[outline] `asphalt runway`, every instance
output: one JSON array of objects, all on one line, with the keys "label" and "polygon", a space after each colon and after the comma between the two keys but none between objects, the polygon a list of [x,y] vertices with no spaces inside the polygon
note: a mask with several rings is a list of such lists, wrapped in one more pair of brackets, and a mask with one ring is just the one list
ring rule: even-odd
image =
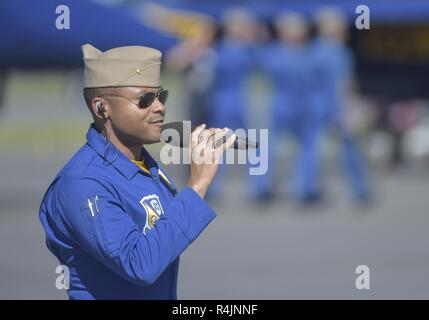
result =
[{"label": "asphalt runway", "polygon": [[[429,174],[426,168],[405,168],[391,172],[383,168],[373,168],[372,173],[376,188],[376,201],[372,206],[358,207],[351,202],[348,188],[334,165],[330,165],[326,179],[327,199],[320,207],[301,207],[290,201],[282,191],[271,204],[258,205],[248,196],[246,180],[240,167],[231,167],[226,177],[220,198],[210,201],[218,216],[206,230],[182,255],[178,291],[179,299],[377,299],[429,299],[429,238],[428,234],[429,216]],[[51,95],[49,99],[32,101],[30,93],[27,97],[29,104],[20,95],[20,84],[15,83],[8,93],[6,101],[7,107],[0,114],[0,299],[66,299],[66,293],[55,288],[57,260],[46,249],[43,230],[38,220],[38,209],[43,193],[56,173],[84,140],[84,136],[89,118],[80,107],[67,108],[67,104],[58,105],[59,99]],[[367,265],[370,271],[370,290],[358,290],[354,284],[358,275],[354,271],[358,265]],[[184,166],[167,167],[179,186],[184,184],[186,174]],[[34,91],[45,89],[39,80],[32,82],[28,74],[20,79],[29,81]]]},{"label": "asphalt runway", "polygon": [[[218,214],[216,219],[182,256],[178,295],[182,299],[296,299],[301,298],[318,299],[429,298],[429,280],[427,273],[429,266],[429,242],[427,228],[429,222],[427,193],[428,187],[427,173],[419,174],[413,171],[399,172],[378,177],[378,201],[371,207],[357,207],[348,200],[347,191],[341,179],[335,175],[328,182],[330,199],[320,207],[303,208],[281,197],[266,205],[258,205],[249,199],[241,174],[243,170],[234,169],[229,176],[221,200],[213,200],[212,205]],[[65,292],[55,288],[55,267],[59,264],[45,246],[43,232],[38,220],[38,207],[43,193],[51,178],[69,155],[65,153],[47,158],[35,157],[29,158],[27,154],[2,155],[0,194],[1,212],[0,235],[0,299],[65,299]],[[355,286],[355,268],[359,265],[367,265],[370,270],[370,290],[357,290]],[[176,178],[183,183],[183,172],[175,171]]]}]

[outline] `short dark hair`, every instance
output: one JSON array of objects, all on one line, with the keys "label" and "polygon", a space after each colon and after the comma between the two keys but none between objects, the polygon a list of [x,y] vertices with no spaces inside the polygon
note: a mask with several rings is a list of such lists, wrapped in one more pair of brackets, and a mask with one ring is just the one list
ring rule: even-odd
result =
[{"label": "short dark hair", "polygon": [[111,91],[112,87],[100,87],[96,88],[84,88],[83,93],[84,98],[87,105],[91,112],[92,112],[92,100],[96,97],[102,96],[103,95],[110,94],[112,90]]}]

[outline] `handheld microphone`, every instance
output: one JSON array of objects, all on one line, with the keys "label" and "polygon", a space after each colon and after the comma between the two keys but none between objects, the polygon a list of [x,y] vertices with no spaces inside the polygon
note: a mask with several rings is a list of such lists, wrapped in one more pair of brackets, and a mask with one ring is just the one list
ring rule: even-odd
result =
[{"label": "handheld microphone", "polygon": [[[161,140],[172,145],[183,148],[189,146],[189,137],[191,133],[197,126],[190,125],[190,121],[180,122],[172,122],[164,124],[162,129],[161,136]],[[240,137],[236,137],[233,146],[234,149],[240,149],[259,148],[259,143],[257,142],[250,141],[246,138]],[[229,135],[222,137],[222,140],[216,142],[215,147],[219,146],[226,141]]]}]

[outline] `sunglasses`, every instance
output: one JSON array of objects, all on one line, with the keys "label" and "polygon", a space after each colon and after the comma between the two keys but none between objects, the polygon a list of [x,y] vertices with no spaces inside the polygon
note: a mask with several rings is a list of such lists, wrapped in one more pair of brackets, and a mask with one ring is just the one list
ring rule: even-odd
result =
[{"label": "sunglasses", "polygon": [[125,99],[129,101],[140,108],[143,109],[150,107],[157,98],[164,106],[166,102],[168,97],[168,90],[162,89],[156,92],[151,92],[145,93],[138,97],[138,102],[137,104],[135,103],[130,99],[126,97],[121,95],[109,94],[101,95],[103,96],[107,96],[120,97]]}]

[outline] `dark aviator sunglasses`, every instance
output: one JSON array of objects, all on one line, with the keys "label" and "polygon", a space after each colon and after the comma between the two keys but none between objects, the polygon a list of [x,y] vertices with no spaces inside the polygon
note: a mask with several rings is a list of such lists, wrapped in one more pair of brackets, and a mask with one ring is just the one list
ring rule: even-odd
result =
[{"label": "dark aviator sunglasses", "polygon": [[125,99],[129,101],[140,108],[143,109],[150,107],[155,100],[156,99],[158,99],[164,106],[166,102],[168,97],[168,90],[161,88],[162,89],[156,92],[151,92],[145,93],[139,96],[138,98],[138,102],[137,104],[127,97],[121,95],[111,94],[105,94],[100,97],[107,96],[120,97]]}]

